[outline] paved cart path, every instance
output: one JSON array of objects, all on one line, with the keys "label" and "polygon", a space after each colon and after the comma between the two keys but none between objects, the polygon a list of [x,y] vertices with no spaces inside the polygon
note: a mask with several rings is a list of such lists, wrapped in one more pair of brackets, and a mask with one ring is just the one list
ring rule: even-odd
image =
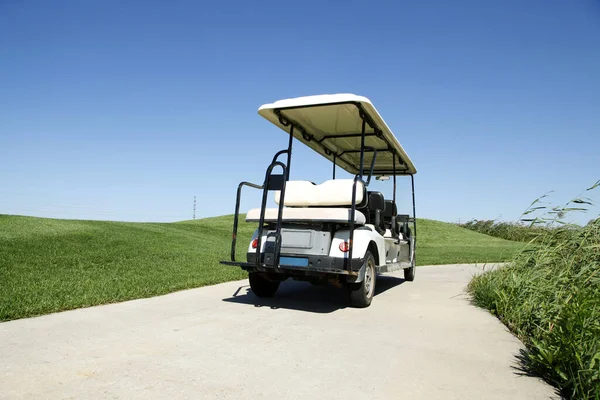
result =
[{"label": "paved cart path", "polygon": [[472,275],[481,269],[470,265],[418,267],[416,282],[404,282],[398,273],[379,278],[377,295],[369,309],[346,308],[344,292],[340,289],[314,287],[309,284],[290,281],[284,283],[275,299],[259,300],[250,293],[246,281],[232,282],[158,297],[71,311],[0,324],[0,398],[83,398],[148,399],[152,398],[247,399],[538,399],[557,398],[551,388],[536,378],[519,375],[515,356],[523,346],[494,317],[468,303],[462,291]]}]

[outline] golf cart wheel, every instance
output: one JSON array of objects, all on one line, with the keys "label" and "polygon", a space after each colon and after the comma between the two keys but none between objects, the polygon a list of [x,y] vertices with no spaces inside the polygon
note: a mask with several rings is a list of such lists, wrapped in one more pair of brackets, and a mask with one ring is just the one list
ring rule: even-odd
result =
[{"label": "golf cart wheel", "polygon": [[264,274],[257,272],[250,272],[249,275],[249,281],[251,289],[254,294],[259,297],[273,297],[278,289],[280,282],[271,280]]},{"label": "golf cart wheel", "polygon": [[353,307],[362,308],[367,307],[371,304],[375,289],[376,277],[375,260],[371,252],[367,251],[365,255],[364,265],[365,269],[365,275],[363,281],[359,283],[352,283],[348,286],[350,294],[350,302]]},{"label": "golf cart wheel", "polygon": [[[405,268],[404,271],[404,277],[405,281],[414,281],[415,277],[416,268],[416,264],[414,248],[414,240],[411,235],[410,237],[411,253],[411,267],[409,268]],[[409,232],[410,234],[410,229]]]},{"label": "golf cart wheel", "polygon": [[405,281],[414,281],[415,277],[415,271],[416,269],[413,262],[413,265],[409,268],[405,268],[404,271],[404,277]]}]

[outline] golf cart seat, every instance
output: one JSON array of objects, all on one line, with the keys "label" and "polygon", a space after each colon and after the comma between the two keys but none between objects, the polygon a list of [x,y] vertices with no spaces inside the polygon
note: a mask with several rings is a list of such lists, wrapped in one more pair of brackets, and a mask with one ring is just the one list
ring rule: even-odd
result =
[{"label": "golf cart seat", "polygon": [[[327,222],[345,224],[349,224],[351,219],[352,191],[354,183],[353,179],[326,180],[323,184],[317,185],[309,181],[287,181],[286,186],[282,222]],[[366,190],[362,182],[357,182],[355,202],[357,206],[353,222],[358,225],[364,225],[367,221],[365,214],[357,210],[366,205]],[[265,213],[265,222],[277,222],[278,208],[266,208]],[[246,222],[259,222],[260,216],[260,209],[251,209],[246,216]],[[275,191],[275,203],[280,204],[280,191]]]},{"label": "golf cart seat", "polygon": [[386,236],[393,237],[398,237],[399,231],[399,224],[396,223],[397,208],[392,200],[386,200],[385,208],[382,214],[382,218],[384,226],[386,230]]},{"label": "golf cart seat", "polygon": [[385,210],[386,204],[383,194],[381,192],[371,191],[368,194],[368,200],[367,204],[365,208],[368,213],[369,217],[368,223],[373,225],[378,232],[382,235],[385,233],[385,229],[383,215]]},{"label": "golf cart seat", "polygon": [[[314,208],[297,208],[287,207],[283,209],[282,222],[297,222],[301,223],[314,222],[324,222],[344,224],[348,224],[350,220],[351,208],[324,207]],[[278,214],[278,208],[266,208],[264,222],[277,222]],[[256,208],[248,211],[246,218],[246,222],[259,222],[261,209]],[[354,221],[356,225],[364,225],[366,222],[366,216],[360,211],[355,211],[355,216]]]},{"label": "golf cart seat", "polygon": [[[352,203],[352,190],[354,182],[353,179],[337,179],[335,180],[328,180],[318,185],[308,181],[288,181],[286,184],[284,206],[289,207],[341,207],[339,206],[351,207]],[[366,190],[362,182],[358,181],[356,185],[356,197],[355,201],[358,208],[366,201]],[[275,203],[279,205],[280,199],[280,191],[275,191]]]}]

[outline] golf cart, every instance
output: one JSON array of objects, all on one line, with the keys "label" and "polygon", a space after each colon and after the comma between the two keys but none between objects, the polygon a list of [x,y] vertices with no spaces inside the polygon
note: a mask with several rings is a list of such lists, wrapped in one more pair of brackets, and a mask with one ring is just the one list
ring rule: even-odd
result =
[{"label": "golf cart", "polygon": [[[262,186],[242,181],[238,186],[234,218],[230,261],[221,261],[222,264],[237,266],[248,271],[251,289],[258,297],[272,297],[282,281],[290,278],[316,283],[328,283],[349,288],[351,306],[369,307],[374,294],[377,274],[403,269],[405,281],[413,281],[415,277],[415,258],[416,230],[414,184],[415,166],[368,98],[349,94],[336,94],[303,97],[283,100],[261,106],[258,111],[260,115],[289,134],[288,148],[277,152],[268,168]],[[290,181],[289,176],[294,138],[333,162],[332,179],[319,184],[308,181]],[[249,244],[245,261],[235,261],[241,190],[245,185],[262,191],[262,206],[248,211],[246,221],[259,223]],[[413,215],[396,213],[396,176],[411,176]],[[386,199],[380,192],[367,190],[373,176],[379,180],[393,180],[393,199]],[[354,175],[354,179],[336,179],[336,166]],[[268,192],[273,192],[277,207],[267,208]],[[278,159],[284,155],[288,159],[284,162]],[[275,168],[281,169],[281,173],[274,173]]]}]

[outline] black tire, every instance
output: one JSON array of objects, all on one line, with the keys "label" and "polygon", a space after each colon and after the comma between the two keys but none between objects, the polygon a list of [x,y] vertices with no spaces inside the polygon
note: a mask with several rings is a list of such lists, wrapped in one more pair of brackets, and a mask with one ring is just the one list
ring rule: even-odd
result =
[{"label": "black tire", "polygon": [[257,272],[249,272],[249,281],[251,289],[254,294],[259,297],[273,297],[277,290],[280,284],[280,281],[271,280],[264,274]]},{"label": "black tire", "polygon": [[410,236],[411,246],[411,267],[409,268],[405,268],[404,271],[404,277],[405,281],[414,281],[415,277],[416,269],[416,259],[414,249],[414,241],[412,237],[413,236]]},{"label": "black tire", "polygon": [[365,269],[365,277],[361,283],[350,283],[348,286],[350,297],[350,303],[352,307],[362,308],[367,307],[371,304],[375,291],[376,277],[375,260],[371,252],[367,251],[365,255],[364,263]]},{"label": "black tire", "polygon": [[412,267],[404,269],[404,277],[405,281],[414,281],[416,269],[414,265]]}]

